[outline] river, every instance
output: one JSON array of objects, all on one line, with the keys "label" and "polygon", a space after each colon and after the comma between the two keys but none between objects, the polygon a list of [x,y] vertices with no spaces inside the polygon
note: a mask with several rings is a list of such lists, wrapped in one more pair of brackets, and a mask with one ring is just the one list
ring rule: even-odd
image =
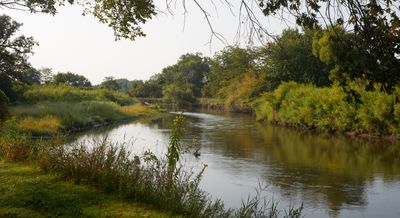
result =
[{"label": "river", "polygon": [[[386,140],[358,139],[337,135],[313,134],[256,122],[252,115],[196,112],[186,112],[185,133],[184,142],[200,145],[200,155],[197,160],[188,154],[186,160],[187,164],[195,167],[204,164],[208,164],[201,182],[201,187],[215,198],[222,199],[227,207],[239,207],[242,200],[255,193],[255,188],[260,184],[266,187],[263,193],[270,199],[279,203],[278,208],[287,208],[291,205],[296,206],[304,204],[303,216],[308,217],[400,217],[400,143]],[[78,141],[85,140],[107,134],[110,140],[117,142],[129,141],[133,145],[129,148],[136,153],[140,153],[148,149],[160,155],[166,152],[172,121],[175,115],[171,115],[152,121],[138,121],[109,128],[88,132],[78,137]]]}]

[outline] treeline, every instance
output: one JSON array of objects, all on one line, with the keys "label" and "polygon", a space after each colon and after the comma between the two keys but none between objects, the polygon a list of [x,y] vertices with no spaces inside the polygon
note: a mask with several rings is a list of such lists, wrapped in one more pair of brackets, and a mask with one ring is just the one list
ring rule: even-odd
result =
[{"label": "treeline", "polygon": [[227,47],[210,58],[204,57],[199,53],[182,55],[176,63],[163,69],[161,73],[155,75],[145,82],[138,83],[128,91],[131,96],[145,98],[162,98],[166,102],[186,106],[195,103],[200,98],[208,98],[219,99],[229,108],[237,104],[248,104],[263,92],[273,90],[285,81],[294,81],[302,83],[311,83],[317,86],[325,86],[330,84],[329,73],[333,67],[326,64],[313,54],[313,43],[317,31],[307,31],[303,32],[293,29],[287,29],[274,41],[262,47],[243,48],[231,46]]},{"label": "treeline", "polygon": [[167,67],[147,81],[135,84],[129,91],[130,96],[145,98],[162,98],[164,102],[182,106],[186,106],[197,103],[211,102],[223,104],[227,110],[240,110],[244,104],[253,108],[259,119],[271,121],[299,127],[331,131],[346,131],[362,133],[398,134],[400,129],[399,102],[400,61],[395,49],[384,43],[381,51],[369,49],[368,44],[360,43],[360,36],[348,31],[339,25],[324,29],[304,30],[290,29],[284,30],[280,36],[264,46],[247,48],[227,47],[210,58],[204,57],[199,53],[182,55],[176,64]]}]

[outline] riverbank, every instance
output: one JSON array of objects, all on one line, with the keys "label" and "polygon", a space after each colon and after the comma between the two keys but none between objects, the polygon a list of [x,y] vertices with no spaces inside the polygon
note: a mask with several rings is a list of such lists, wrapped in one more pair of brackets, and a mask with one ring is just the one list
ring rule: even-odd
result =
[{"label": "riverbank", "polygon": [[121,121],[134,119],[147,116],[156,116],[159,112],[145,105],[137,104],[122,106],[112,102],[102,101],[85,101],[76,103],[68,102],[43,102],[31,105],[19,105],[11,108],[12,114],[15,118],[7,123],[8,128],[14,128],[24,133],[30,134],[33,136],[53,136],[62,133],[71,133],[113,124]]},{"label": "riverbank", "polygon": [[140,204],[127,201],[117,196],[99,191],[92,187],[84,185],[77,185],[69,182],[61,181],[55,176],[50,174],[45,174],[35,167],[25,163],[8,163],[0,162],[0,217],[172,217],[172,215],[166,212],[161,212]]}]

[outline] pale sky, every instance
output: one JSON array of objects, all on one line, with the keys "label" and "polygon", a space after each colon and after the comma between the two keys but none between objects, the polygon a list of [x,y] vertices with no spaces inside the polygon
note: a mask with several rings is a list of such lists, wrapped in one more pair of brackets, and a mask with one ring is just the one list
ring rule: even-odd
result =
[{"label": "pale sky", "polygon": [[[93,84],[98,84],[107,76],[114,76],[115,78],[140,79],[146,80],[166,66],[174,64],[182,54],[200,52],[207,56],[212,56],[215,52],[220,50],[227,45],[214,38],[212,45],[208,44],[210,37],[210,30],[205,19],[198,8],[190,1],[186,1],[189,12],[186,16],[186,23],[184,27],[184,18],[181,5],[177,5],[173,15],[163,14],[158,15],[143,26],[143,30],[148,36],[139,38],[134,41],[123,40],[115,41],[112,29],[106,25],[99,23],[92,15],[82,16],[82,8],[75,6],[69,6],[59,7],[58,13],[54,16],[43,14],[33,14],[17,11],[8,11],[0,10],[0,13],[8,14],[15,20],[23,24],[19,33],[28,36],[32,36],[40,44],[33,49],[35,53],[29,60],[35,68],[47,67],[52,68],[54,72],[64,72],[68,71],[83,75],[89,79]],[[212,5],[208,7],[214,28],[226,38],[227,42],[231,45],[236,42],[235,38],[238,26],[238,7],[233,8],[235,16],[230,12],[229,8],[217,3],[217,13]],[[270,32],[279,33],[285,25],[279,21],[260,16],[261,21]],[[165,8],[165,0],[160,0],[161,4],[156,4],[161,9]],[[245,37],[242,37],[241,46],[246,46]]]}]

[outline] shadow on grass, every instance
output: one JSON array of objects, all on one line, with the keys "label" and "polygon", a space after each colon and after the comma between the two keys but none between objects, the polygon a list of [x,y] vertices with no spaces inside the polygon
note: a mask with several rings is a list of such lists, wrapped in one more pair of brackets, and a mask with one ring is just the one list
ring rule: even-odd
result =
[{"label": "shadow on grass", "polygon": [[170,215],[162,212],[155,211],[147,207],[133,203],[126,202],[115,196],[105,194],[86,186],[73,184],[59,181],[55,176],[43,174],[39,170],[23,164],[17,163],[0,163],[0,217],[170,217]]}]

